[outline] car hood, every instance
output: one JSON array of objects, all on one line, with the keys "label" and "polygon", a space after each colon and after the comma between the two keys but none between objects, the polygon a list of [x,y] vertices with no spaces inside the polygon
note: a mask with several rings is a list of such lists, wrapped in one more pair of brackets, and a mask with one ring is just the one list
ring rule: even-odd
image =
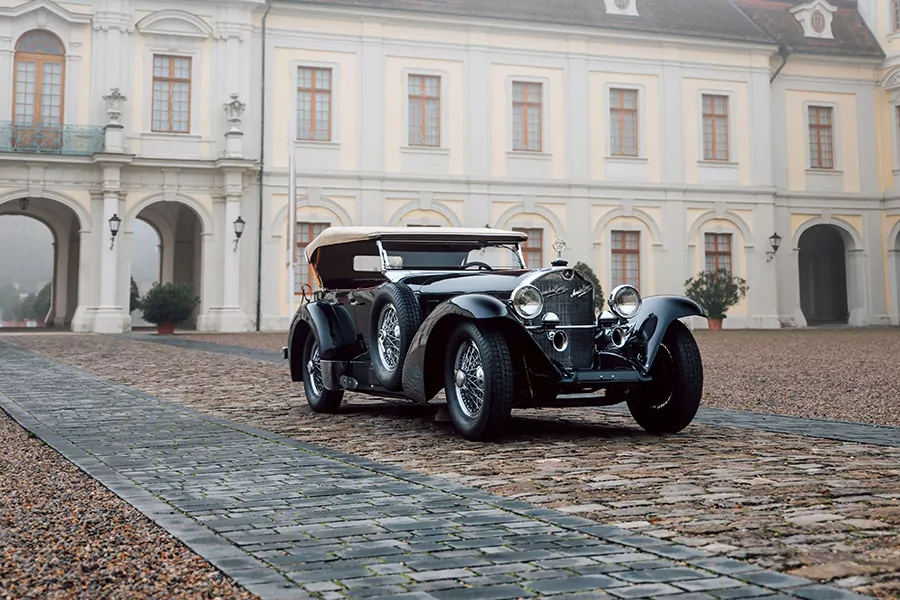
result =
[{"label": "car hood", "polygon": [[410,286],[413,290],[425,295],[446,296],[470,293],[482,293],[498,297],[507,298],[518,285],[529,276],[534,274],[534,270],[509,270],[496,272],[479,271],[461,272],[415,272],[405,271],[388,274],[393,281],[401,282]]}]

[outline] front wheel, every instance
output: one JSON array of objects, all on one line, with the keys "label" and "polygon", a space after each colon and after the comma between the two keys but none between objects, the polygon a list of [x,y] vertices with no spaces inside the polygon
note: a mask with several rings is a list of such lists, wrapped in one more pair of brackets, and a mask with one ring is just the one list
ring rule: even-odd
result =
[{"label": "front wheel", "polygon": [[319,346],[314,333],[310,332],[304,345],[302,370],[304,390],[308,404],[315,413],[336,413],[341,404],[344,391],[329,390],[324,387],[321,370]]},{"label": "front wheel", "polygon": [[465,322],[458,327],[450,337],[444,365],[445,377],[445,388],[449,412],[455,428],[466,440],[481,441],[492,439],[502,433],[509,419],[514,396],[514,382],[513,365],[508,344],[502,334],[488,327],[479,326],[472,322]]},{"label": "front wheel", "polygon": [[679,321],[673,321],[668,328],[650,371],[652,382],[642,389],[639,395],[628,400],[628,407],[633,417],[642,428],[651,433],[677,433],[689,425],[697,413],[702,395],[703,385],[703,370],[701,356],[695,340],[685,325]]}]

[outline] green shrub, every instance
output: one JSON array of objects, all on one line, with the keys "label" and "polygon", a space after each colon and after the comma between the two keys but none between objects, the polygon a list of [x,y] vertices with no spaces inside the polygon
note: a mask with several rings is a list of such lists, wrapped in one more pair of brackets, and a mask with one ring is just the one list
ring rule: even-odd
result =
[{"label": "green shrub", "polygon": [[593,270],[586,264],[579,261],[572,267],[584,275],[593,283],[595,290],[595,303],[596,309],[602,311],[604,303],[604,296],[601,284]]},{"label": "green shrub", "polygon": [[694,278],[689,279],[685,283],[687,297],[696,302],[706,310],[708,318],[715,319],[724,319],[728,310],[739,302],[746,294],[749,289],[744,279],[730,274],[725,268],[717,271],[702,271]]},{"label": "green shrub", "polygon": [[154,324],[170,323],[178,324],[189,318],[200,300],[195,294],[193,286],[187,283],[171,283],[165,284],[155,283],[140,302],[144,320]]},{"label": "green shrub", "polygon": [[132,276],[130,284],[130,305],[129,312],[132,312],[140,308],[141,306],[140,294],[139,289],[135,281]]}]

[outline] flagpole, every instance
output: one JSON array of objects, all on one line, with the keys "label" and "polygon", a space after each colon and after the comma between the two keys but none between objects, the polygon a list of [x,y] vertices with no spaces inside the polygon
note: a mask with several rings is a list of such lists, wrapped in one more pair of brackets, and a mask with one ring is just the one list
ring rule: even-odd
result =
[{"label": "flagpole", "polygon": [[296,239],[296,182],[295,141],[297,130],[297,107],[292,104],[289,120],[289,202],[288,212],[289,224],[290,264],[289,277],[289,287],[290,313],[292,319],[295,313],[295,295],[296,275],[295,270],[297,246]]}]

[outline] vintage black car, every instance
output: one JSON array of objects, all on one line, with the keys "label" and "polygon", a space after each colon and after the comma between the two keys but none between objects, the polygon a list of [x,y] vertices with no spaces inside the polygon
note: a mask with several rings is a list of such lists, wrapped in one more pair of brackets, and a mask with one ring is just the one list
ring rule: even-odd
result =
[{"label": "vintage black car", "polygon": [[345,390],[426,404],[444,389],[452,425],[467,439],[485,441],[502,433],[513,408],[608,405],[626,402],[635,421],[647,431],[658,433],[680,432],[694,419],[702,395],[703,371],[698,345],[680,317],[705,316],[701,306],[681,296],[653,296],[642,299],[635,287],[621,284],[609,293],[608,309],[597,314],[593,282],[559,258],[550,268],[527,269],[521,248],[527,235],[515,231],[455,228],[330,227],[313,240],[304,252],[323,289],[308,292],[293,318],[284,351],[293,381],[302,381],[309,406],[316,412],[329,413],[339,409]]}]

